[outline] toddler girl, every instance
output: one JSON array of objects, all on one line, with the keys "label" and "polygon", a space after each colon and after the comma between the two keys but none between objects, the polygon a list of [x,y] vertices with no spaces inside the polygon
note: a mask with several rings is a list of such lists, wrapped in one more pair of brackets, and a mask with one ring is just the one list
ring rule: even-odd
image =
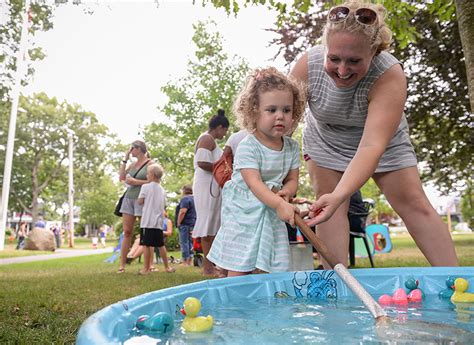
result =
[{"label": "toddler girl", "polygon": [[304,112],[305,100],[301,87],[293,80],[273,68],[268,68],[255,71],[248,79],[234,106],[234,112],[239,120],[241,127],[247,129],[250,134],[240,142],[234,157],[234,168],[231,180],[225,184],[222,193],[221,225],[207,258],[218,266],[228,270],[228,277],[248,274],[257,269],[267,272],[287,271],[289,267],[289,246],[285,221],[294,224],[295,207],[287,201],[296,194],[300,161],[298,143],[288,136],[297,126]]}]

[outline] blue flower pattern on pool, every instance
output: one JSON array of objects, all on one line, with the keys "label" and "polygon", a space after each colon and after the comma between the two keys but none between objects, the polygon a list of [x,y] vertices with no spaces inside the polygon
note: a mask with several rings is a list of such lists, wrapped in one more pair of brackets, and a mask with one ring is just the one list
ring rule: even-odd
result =
[{"label": "blue flower pattern on pool", "polygon": [[327,299],[337,299],[337,282],[332,276],[334,275],[334,271],[324,271],[320,272],[313,272],[309,274],[306,272],[295,272],[292,280],[296,297],[303,297]]}]

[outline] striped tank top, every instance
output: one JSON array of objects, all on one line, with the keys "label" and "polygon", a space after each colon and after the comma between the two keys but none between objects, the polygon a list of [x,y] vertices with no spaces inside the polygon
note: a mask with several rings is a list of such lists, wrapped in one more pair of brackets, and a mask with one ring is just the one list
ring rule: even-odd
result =
[{"label": "striped tank top", "polygon": [[[308,106],[305,118],[305,125],[303,133],[303,152],[311,158],[318,166],[342,172],[346,169],[356,152],[362,136],[368,111],[368,94],[375,81],[387,70],[394,65],[400,63],[395,57],[387,52],[382,52],[374,58],[366,76],[353,87],[341,89],[336,87],[333,81],[324,70],[324,46],[316,46],[308,52],[308,87],[309,91]],[[403,114],[398,128],[381,158],[375,172],[383,172],[396,170],[417,165],[415,153],[409,138],[408,126],[405,114]]]}]

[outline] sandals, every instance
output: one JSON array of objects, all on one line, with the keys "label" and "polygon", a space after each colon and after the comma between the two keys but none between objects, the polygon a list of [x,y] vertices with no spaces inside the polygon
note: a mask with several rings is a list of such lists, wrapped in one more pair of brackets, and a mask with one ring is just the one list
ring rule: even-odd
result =
[{"label": "sandals", "polygon": [[168,267],[170,268],[165,271],[168,273],[173,273],[177,270],[176,269],[172,267]]},{"label": "sandals", "polygon": [[116,273],[119,274],[124,273],[125,272],[125,268],[119,268]]}]

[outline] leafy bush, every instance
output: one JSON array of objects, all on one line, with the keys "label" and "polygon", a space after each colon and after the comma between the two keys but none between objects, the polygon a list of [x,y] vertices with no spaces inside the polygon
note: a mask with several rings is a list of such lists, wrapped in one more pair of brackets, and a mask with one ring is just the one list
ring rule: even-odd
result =
[{"label": "leafy bush", "polygon": [[171,236],[167,237],[166,236],[165,244],[168,251],[175,251],[180,248],[179,243],[179,239],[178,230],[175,228],[173,228],[173,232]]}]

